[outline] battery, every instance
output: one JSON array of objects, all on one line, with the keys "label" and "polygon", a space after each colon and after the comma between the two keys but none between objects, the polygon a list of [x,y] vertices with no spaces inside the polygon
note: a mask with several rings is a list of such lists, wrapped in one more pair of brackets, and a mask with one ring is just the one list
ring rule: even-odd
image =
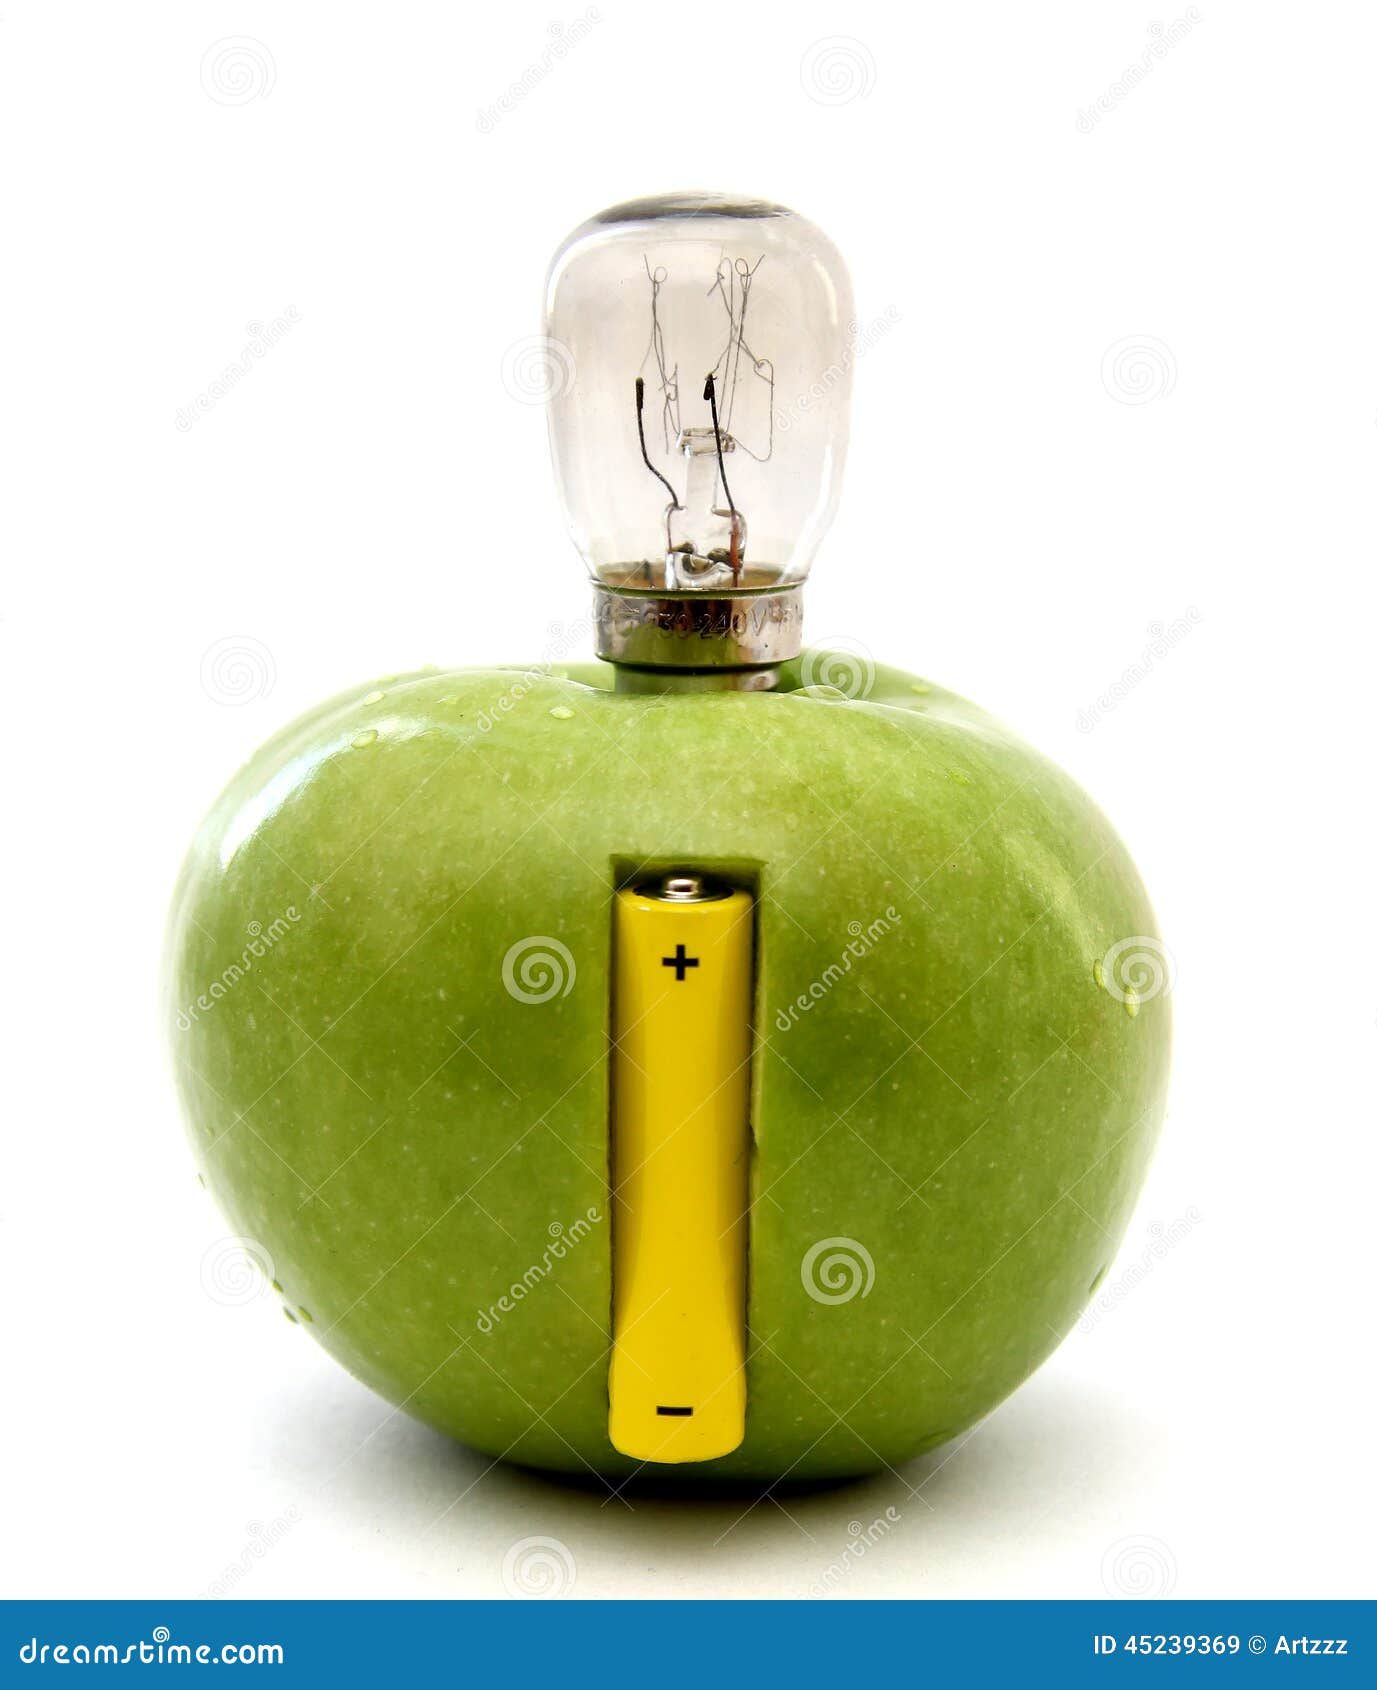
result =
[{"label": "battery", "polygon": [[664,1463],[703,1461],[731,1452],[744,1438],[747,1395],[746,1358],[753,898],[695,874],[679,873],[615,894],[612,1028],[613,1342],[609,1379],[609,1436],[616,1450],[639,1460]]}]

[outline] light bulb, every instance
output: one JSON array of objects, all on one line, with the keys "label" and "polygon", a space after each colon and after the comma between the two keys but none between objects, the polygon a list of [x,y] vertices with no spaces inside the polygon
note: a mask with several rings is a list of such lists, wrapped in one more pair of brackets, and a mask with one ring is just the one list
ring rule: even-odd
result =
[{"label": "light bulb", "polygon": [[[837,504],[847,440],[853,318],[849,280],[841,257],[822,231],[796,213],[767,202],[695,193],[632,201],[604,211],[575,230],[554,256],[546,289],[545,332],[562,374],[549,399],[549,429],[556,478],[571,534],[595,581],[598,655],[634,668],[718,674],[723,684],[768,685],[770,667],[795,655],[801,645],[801,587]],[[762,670],[753,680],[730,681],[732,671]]]}]

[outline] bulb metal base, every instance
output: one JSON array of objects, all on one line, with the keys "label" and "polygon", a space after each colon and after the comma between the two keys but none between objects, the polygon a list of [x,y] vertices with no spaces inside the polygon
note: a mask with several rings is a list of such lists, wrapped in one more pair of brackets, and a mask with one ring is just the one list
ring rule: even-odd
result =
[{"label": "bulb metal base", "polygon": [[802,643],[802,591],[800,585],[743,586],[732,591],[644,589],[594,582],[595,650],[599,658],[635,670],[713,677],[716,685],[741,685],[725,678],[734,672],[767,671],[799,654]]}]

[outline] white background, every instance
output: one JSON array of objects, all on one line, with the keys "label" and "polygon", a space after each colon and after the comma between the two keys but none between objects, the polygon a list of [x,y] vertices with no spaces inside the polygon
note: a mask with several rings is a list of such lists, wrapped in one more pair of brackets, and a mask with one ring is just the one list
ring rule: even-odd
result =
[{"label": "white background", "polygon": [[[890,1505],[900,1521],[837,1581],[837,1596],[1357,1595],[1371,1544],[1371,1074],[1377,1043],[1372,927],[1374,298],[1375,20],[1362,7],[1214,5],[1159,59],[1146,5],[601,4],[595,27],[483,133],[477,121],[582,13],[512,0],[494,8],[253,3],[117,7],[6,0],[0,30],[3,348],[4,1180],[8,1594],[195,1596],[239,1568],[242,1595],[501,1595],[503,1555],[525,1535],[556,1537],[575,1561],[574,1595],[802,1595]],[[195,1183],[164,1065],[155,988],[166,898],[193,826],[232,770],[271,730],[332,690],[415,665],[534,661],[586,597],[552,494],[541,410],[511,396],[503,359],[534,331],[548,253],[584,215],[628,195],[696,185],[779,198],[823,224],[849,259],[863,326],[894,307],[900,320],[858,367],[848,487],[809,591],[810,638],[846,638],[980,700],[1071,770],[1108,810],[1135,852],[1176,960],[1177,1053],[1168,1130],[1101,1313],[964,1444],[874,1483],[760,1504],[619,1501],[524,1474],[484,1466],[351,1382],[267,1297],[228,1307],[201,1291],[202,1257],[227,1230]],[[175,422],[264,323],[292,308],[300,319],[240,384],[184,431]],[[1077,722],[1178,618],[1191,630],[1085,732]],[[205,655],[227,640],[255,653],[232,703]],[[248,84],[218,83],[216,42],[250,37]]]}]

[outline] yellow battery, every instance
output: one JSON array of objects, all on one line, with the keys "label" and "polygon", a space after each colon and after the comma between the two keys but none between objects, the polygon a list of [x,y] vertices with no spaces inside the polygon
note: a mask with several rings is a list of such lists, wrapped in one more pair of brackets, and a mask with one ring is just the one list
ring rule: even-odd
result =
[{"label": "yellow battery", "polygon": [[665,1463],[702,1461],[731,1452],[744,1437],[746,1404],[746,1331],[753,902],[745,891],[713,890],[697,876],[680,875],[616,895],[614,917],[614,995],[612,1025],[613,1345],[609,1381],[609,1435],[614,1448],[636,1459]]}]

